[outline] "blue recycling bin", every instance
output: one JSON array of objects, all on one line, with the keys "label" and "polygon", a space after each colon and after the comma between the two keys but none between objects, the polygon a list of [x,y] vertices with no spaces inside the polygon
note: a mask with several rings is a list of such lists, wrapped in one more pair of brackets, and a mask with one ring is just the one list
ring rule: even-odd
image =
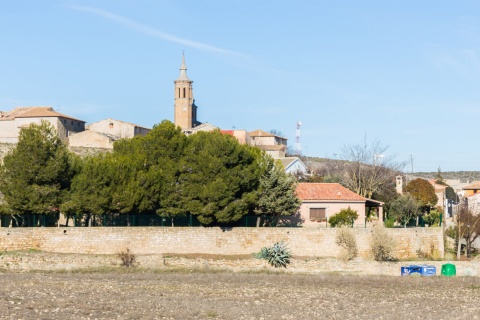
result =
[{"label": "blue recycling bin", "polygon": [[401,269],[401,274],[402,276],[406,276],[414,274],[419,274],[422,276],[432,276],[436,275],[436,267],[432,265],[411,265],[409,266],[402,266]]}]

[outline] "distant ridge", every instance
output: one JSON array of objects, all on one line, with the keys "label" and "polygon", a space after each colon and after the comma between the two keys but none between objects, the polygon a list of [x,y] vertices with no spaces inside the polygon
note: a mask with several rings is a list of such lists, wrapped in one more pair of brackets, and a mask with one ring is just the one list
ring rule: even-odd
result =
[{"label": "distant ridge", "polygon": [[[480,180],[480,171],[448,171],[446,172],[441,172],[442,177],[447,180],[459,180],[464,183],[469,182]],[[437,176],[437,172],[414,172],[413,175],[419,177],[429,179],[433,179]]]}]

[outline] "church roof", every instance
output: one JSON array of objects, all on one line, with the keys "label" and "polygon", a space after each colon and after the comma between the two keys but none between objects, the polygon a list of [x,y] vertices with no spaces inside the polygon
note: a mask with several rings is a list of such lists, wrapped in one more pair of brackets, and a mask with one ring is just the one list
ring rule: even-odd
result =
[{"label": "church roof", "polygon": [[175,81],[191,81],[188,77],[186,73],[187,68],[185,62],[185,57],[183,53],[182,58],[182,64],[180,68],[180,74],[177,80]]}]

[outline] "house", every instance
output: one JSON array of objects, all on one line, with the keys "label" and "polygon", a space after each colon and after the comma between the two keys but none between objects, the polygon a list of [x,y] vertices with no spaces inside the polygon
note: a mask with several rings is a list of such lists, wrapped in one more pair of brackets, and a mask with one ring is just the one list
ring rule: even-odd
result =
[{"label": "house", "polygon": [[251,138],[246,130],[222,130],[220,131],[224,134],[228,134],[234,136],[240,144],[243,144],[252,145],[253,142]]},{"label": "house", "polygon": [[152,130],[147,128],[131,123],[113,119],[109,118],[96,122],[92,123],[87,126],[87,130],[88,130],[107,135],[116,139],[129,139],[135,136],[140,135],[145,135]]},{"label": "house", "polygon": [[88,125],[85,131],[71,135],[68,140],[68,144],[70,148],[81,147],[89,148],[112,149],[114,142],[121,139],[129,139],[139,135],[145,135],[152,130],[138,125],[108,118]]},{"label": "house", "polygon": [[259,129],[249,132],[249,134],[252,139],[255,146],[266,145],[287,145],[287,139],[277,135],[263,131]]},{"label": "house", "polygon": [[38,107],[18,107],[8,112],[0,111],[0,142],[7,143],[17,143],[19,135],[21,129],[27,127],[32,123],[40,124],[42,120],[46,121],[51,124],[56,131],[61,140],[66,140],[73,133],[81,132],[85,130],[85,121],[80,120],[57,112],[51,107],[47,106],[42,106]]},{"label": "house", "polygon": [[475,194],[480,193],[480,181],[476,181],[462,188],[464,191],[464,197],[468,197]]},{"label": "house", "polygon": [[437,196],[438,200],[436,205],[434,206],[444,209],[446,196],[446,189],[448,186],[436,183],[435,180],[428,180],[430,184],[434,187],[435,193]]},{"label": "house", "polygon": [[296,191],[297,196],[301,201],[301,205],[299,211],[304,226],[326,226],[329,217],[333,216],[343,209],[350,208],[358,212],[358,218],[353,224],[359,226],[364,226],[366,223],[366,208],[375,208],[377,211],[378,221],[383,221],[383,203],[381,202],[365,198],[348,189],[337,183],[298,183]]},{"label": "house", "polygon": [[287,157],[283,158],[278,159],[282,164],[285,169],[285,172],[288,173],[292,174],[301,173],[306,174],[308,171],[308,169],[304,163],[297,157]]},{"label": "house", "polygon": [[475,215],[476,215],[480,214],[480,193],[475,193],[477,194],[470,195],[464,198],[464,202],[468,207],[469,212],[470,212]]},{"label": "house", "polygon": [[113,136],[110,136],[106,134],[88,130],[85,131],[81,132],[70,135],[68,139],[68,144],[70,148],[92,148],[109,149],[113,149],[113,143],[119,139]]}]

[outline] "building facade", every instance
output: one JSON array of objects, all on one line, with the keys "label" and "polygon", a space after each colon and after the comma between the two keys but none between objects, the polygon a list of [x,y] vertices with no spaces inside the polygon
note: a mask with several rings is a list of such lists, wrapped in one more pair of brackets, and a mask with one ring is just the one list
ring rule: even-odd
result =
[{"label": "building facade", "polygon": [[185,62],[185,58],[183,54],[182,59],[182,63],[180,69],[180,75],[174,82],[174,122],[176,126],[180,126],[182,130],[188,130],[202,124],[197,119],[197,107],[195,104],[192,85],[193,81],[189,79],[186,73],[187,68]]}]

